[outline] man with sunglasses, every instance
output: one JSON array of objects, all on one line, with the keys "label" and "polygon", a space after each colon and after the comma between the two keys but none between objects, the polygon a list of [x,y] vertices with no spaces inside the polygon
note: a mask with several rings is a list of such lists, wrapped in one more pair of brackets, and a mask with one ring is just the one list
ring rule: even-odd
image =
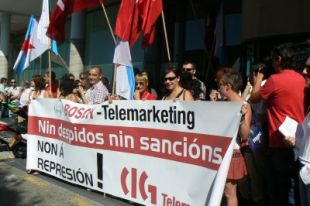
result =
[{"label": "man with sunglasses", "polygon": [[18,104],[20,95],[20,90],[21,88],[17,86],[17,82],[16,79],[11,79],[10,84],[11,85],[8,90],[7,95],[8,96],[11,103],[15,103]]},{"label": "man with sunglasses", "polygon": [[182,66],[182,72],[184,73],[186,72],[191,75],[192,79],[192,83],[191,86],[192,88],[188,89],[193,93],[197,89],[193,88],[194,87],[196,86],[194,85],[198,85],[199,87],[198,95],[193,94],[193,95],[195,98],[195,100],[206,100],[206,87],[204,83],[195,76],[196,72],[196,64],[192,62],[184,62]]}]

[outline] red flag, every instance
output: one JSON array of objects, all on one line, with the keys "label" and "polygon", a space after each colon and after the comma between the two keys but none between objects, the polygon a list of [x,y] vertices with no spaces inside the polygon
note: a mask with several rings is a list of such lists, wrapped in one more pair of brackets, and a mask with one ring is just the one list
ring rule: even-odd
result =
[{"label": "red flag", "polygon": [[102,0],[58,0],[57,5],[52,15],[50,24],[47,31],[47,35],[58,42],[63,42],[65,38],[65,25],[67,17],[71,14],[75,12],[77,12],[87,8],[91,8],[100,5],[102,2]]},{"label": "red flag", "polygon": [[131,46],[132,46],[137,39],[141,31],[139,20],[139,2],[135,0],[122,0],[118,13],[115,29],[115,34],[121,39],[125,41],[128,41]]},{"label": "red flag", "polygon": [[155,24],[158,17],[162,11],[162,0],[122,0],[118,14],[116,24],[115,30],[115,34],[121,39],[129,42],[131,46],[133,45],[138,38],[140,32],[144,32],[144,46],[152,44],[154,40],[155,28]]},{"label": "red flag", "polygon": [[155,24],[157,19],[161,13],[163,9],[162,4],[162,0],[143,0],[142,17],[142,28],[144,35],[144,40],[143,45],[146,46],[147,44],[150,45],[153,43],[155,34]]}]

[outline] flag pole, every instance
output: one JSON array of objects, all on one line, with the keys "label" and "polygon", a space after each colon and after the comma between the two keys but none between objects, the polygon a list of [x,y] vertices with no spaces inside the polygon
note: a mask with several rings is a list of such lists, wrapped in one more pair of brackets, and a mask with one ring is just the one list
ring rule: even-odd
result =
[{"label": "flag pole", "polygon": [[112,96],[116,95],[115,94],[116,86],[116,81],[117,67],[115,63],[114,64],[114,72],[113,79],[112,92]]},{"label": "flag pole", "polygon": [[163,28],[164,30],[165,40],[167,52],[169,63],[171,62],[171,58],[169,46],[167,33],[165,21],[164,11],[163,10],[161,14],[162,18]]},{"label": "flag pole", "polygon": [[50,92],[49,90],[51,97],[52,95],[52,87],[51,72],[51,39],[49,39],[49,43],[48,56],[48,63],[49,79],[49,88]]},{"label": "flag pole", "polygon": [[[51,74],[52,76],[51,71],[51,49],[52,45],[50,44],[52,44],[51,40],[52,42],[51,38],[48,38],[48,64],[49,80],[49,95],[47,96],[53,97],[52,94],[52,83]],[[48,21],[50,24],[49,14],[50,16],[50,8],[49,1],[47,1],[48,9]],[[42,11],[43,13],[43,9],[42,7]]]},{"label": "flag pole", "polygon": [[101,2],[101,6],[103,11],[109,27],[109,29],[111,33],[113,40],[116,46],[116,40],[114,35],[113,30],[111,26],[111,24],[106,11],[104,4]]},{"label": "flag pole", "polygon": [[[101,1],[101,6],[106,19],[109,27],[109,29],[110,30],[115,46],[117,42],[116,41],[110,21],[105,8],[104,4]],[[116,81],[117,68],[115,64],[114,65],[114,70],[113,81],[112,92],[112,96],[114,96],[115,95]]]}]

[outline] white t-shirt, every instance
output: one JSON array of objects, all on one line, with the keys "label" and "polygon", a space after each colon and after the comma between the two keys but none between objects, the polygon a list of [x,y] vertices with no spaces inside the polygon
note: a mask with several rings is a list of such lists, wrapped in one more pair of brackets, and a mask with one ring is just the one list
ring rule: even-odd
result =
[{"label": "white t-shirt", "polygon": [[30,88],[26,88],[21,94],[20,99],[20,106],[18,107],[22,107],[28,105],[30,101],[30,95],[32,91]]},{"label": "white t-shirt", "polygon": [[[9,87],[8,91],[7,92],[7,93],[11,93],[12,96],[16,96],[20,94],[20,92],[21,88],[19,87],[14,87],[16,88],[12,87]],[[15,99],[10,102],[19,102],[19,100],[17,99]]]}]

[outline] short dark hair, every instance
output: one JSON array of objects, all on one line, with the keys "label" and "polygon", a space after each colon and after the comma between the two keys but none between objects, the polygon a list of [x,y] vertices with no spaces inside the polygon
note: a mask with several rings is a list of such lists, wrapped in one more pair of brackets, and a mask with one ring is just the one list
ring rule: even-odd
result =
[{"label": "short dark hair", "polygon": [[168,67],[164,72],[164,76],[169,73],[171,72],[174,73],[178,78],[181,74],[180,70],[176,69],[178,68],[172,67]]},{"label": "short dark hair", "polygon": [[281,45],[274,48],[271,53],[272,60],[279,59],[277,58],[281,57],[280,66],[283,68],[295,68],[296,66],[293,56],[294,56],[294,52],[291,48],[291,43],[286,43],[288,44]]},{"label": "short dark hair", "polygon": [[74,92],[73,91],[76,87],[77,86],[74,80],[70,79],[65,79],[67,80],[62,81],[60,85],[60,88],[59,88],[63,96],[65,97],[70,94]]},{"label": "short dark hair", "polygon": [[8,81],[8,79],[3,77],[2,79],[1,77],[0,83],[3,83]]},{"label": "short dark hair", "polygon": [[63,75],[60,79],[60,81],[65,81],[70,79],[71,73],[67,73]]},{"label": "short dark hair", "polygon": [[189,61],[185,61],[182,65],[182,66],[188,64],[192,64],[194,70],[195,68],[195,71],[197,67],[196,63]]}]

